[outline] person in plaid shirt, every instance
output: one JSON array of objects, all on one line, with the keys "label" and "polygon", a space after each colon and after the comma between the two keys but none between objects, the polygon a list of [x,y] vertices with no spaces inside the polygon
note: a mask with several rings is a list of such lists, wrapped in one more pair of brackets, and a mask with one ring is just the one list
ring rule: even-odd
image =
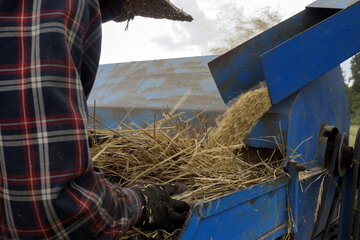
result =
[{"label": "person in plaid shirt", "polygon": [[[182,226],[190,207],[187,203],[171,199],[169,195],[185,190],[183,185],[167,185],[139,184],[131,188],[121,188],[108,182],[99,169],[94,168],[89,151],[87,134],[88,122],[86,100],[92,88],[99,62],[101,38],[101,23],[109,20],[124,21],[142,14],[138,7],[129,0],[10,0],[0,2],[0,175],[0,239],[116,239],[134,225],[144,229],[163,228],[169,230]],[[136,0],[144,6],[154,1],[148,0]],[[179,10],[175,9],[178,15],[186,16],[184,20],[192,20]],[[172,7],[168,0],[158,0]],[[172,14],[167,17],[176,20],[176,14]]]}]

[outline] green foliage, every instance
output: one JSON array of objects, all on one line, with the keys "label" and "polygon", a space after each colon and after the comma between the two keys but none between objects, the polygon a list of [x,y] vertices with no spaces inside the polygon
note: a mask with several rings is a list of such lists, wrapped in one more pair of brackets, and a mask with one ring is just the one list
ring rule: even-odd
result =
[{"label": "green foliage", "polygon": [[345,86],[346,90],[347,100],[348,104],[348,108],[351,121],[352,124],[360,125],[360,93],[355,93],[357,92],[353,91],[353,87],[351,87]]},{"label": "green foliage", "polygon": [[351,63],[351,71],[352,75],[351,80],[353,81],[352,90],[356,93],[360,93],[360,53],[358,53],[352,58]]},{"label": "green foliage", "polygon": [[351,106],[350,113],[351,123],[354,124],[360,124],[360,93],[356,94],[354,94],[351,98]]},{"label": "green foliage", "polygon": [[349,110],[349,114],[351,119],[351,123],[359,125],[360,123],[360,54],[357,54],[352,58],[351,63],[351,70],[352,76],[350,79],[352,84],[346,85],[345,86],[348,104]]}]

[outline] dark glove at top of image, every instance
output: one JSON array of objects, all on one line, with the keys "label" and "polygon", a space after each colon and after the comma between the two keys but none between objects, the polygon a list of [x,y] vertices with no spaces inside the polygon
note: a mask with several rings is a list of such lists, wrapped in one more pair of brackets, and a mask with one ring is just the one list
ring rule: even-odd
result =
[{"label": "dark glove at top of image", "polygon": [[178,8],[168,0],[108,0],[99,0],[103,23],[112,20],[116,22],[121,22],[132,19],[136,16],[140,16],[145,17],[159,19],[166,19],[178,21],[189,21],[189,22],[193,20],[192,16],[188,14],[184,11]]},{"label": "dark glove at top of image", "polygon": [[190,209],[190,205],[183,201],[172,199],[170,196],[184,192],[186,190],[186,186],[181,184],[168,184],[164,185],[146,184],[140,184],[130,187],[137,192],[143,203],[142,216],[138,223],[134,226],[144,230],[149,230],[162,229],[171,232],[182,227],[186,219]]}]

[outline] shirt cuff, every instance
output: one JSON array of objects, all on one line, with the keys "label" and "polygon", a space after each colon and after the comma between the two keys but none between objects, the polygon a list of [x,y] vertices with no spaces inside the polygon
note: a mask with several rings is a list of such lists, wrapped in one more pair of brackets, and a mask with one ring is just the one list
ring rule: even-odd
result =
[{"label": "shirt cuff", "polygon": [[134,190],[130,188],[123,188],[119,187],[119,189],[122,193],[122,197],[126,196],[125,197],[127,201],[129,214],[133,215],[130,217],[129,215],[130,225],[132,226],[136,225],[139,221],[141,219],[142,213],[143,204],[141,199],[137,192]]}]

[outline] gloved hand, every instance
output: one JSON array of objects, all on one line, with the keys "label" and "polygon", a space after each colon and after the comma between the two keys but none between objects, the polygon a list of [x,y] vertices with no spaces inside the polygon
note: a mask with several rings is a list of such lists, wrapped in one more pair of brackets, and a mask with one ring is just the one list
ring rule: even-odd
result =
[{"label": "gloved hand", "polygon": [[138,194],[142,201],[143,205],[142,216],[138,223],[134,226],[144,230],[149,230],[162,229],[171,232],[176,229],[181,228],[185,221],[187,216],[190,209],[190,205],[186,202],[173,199],[169,196],[176,194],[182,193],[186,190],[186,186],[181,184],[168,184],[164,185],[146,184],[140,184],[130,187]]},{"label": "gloved hand", "polygon": [[119,22],[129,20],[134,18],[134,16],[139,16],[160,19],[167,19],[181,21],[192,21],[193,17],[182,10],[178,8],[168,0],[108,0],[99,0],[103,23],[112,20]]},{"label": "gloved hand", "polygon": [[[135,16],[139,16],[160,19],[167,19],[181,21],[191,21],[193,20],[192,16],[188,14],[182,10],[178,8],[168,0],[155,0],[157,1],[151,0],[121,0],[123,8],[128,12],[131,12]],[[123,21],[123,18],[121,17],[114,19],[114,21]]]}]

